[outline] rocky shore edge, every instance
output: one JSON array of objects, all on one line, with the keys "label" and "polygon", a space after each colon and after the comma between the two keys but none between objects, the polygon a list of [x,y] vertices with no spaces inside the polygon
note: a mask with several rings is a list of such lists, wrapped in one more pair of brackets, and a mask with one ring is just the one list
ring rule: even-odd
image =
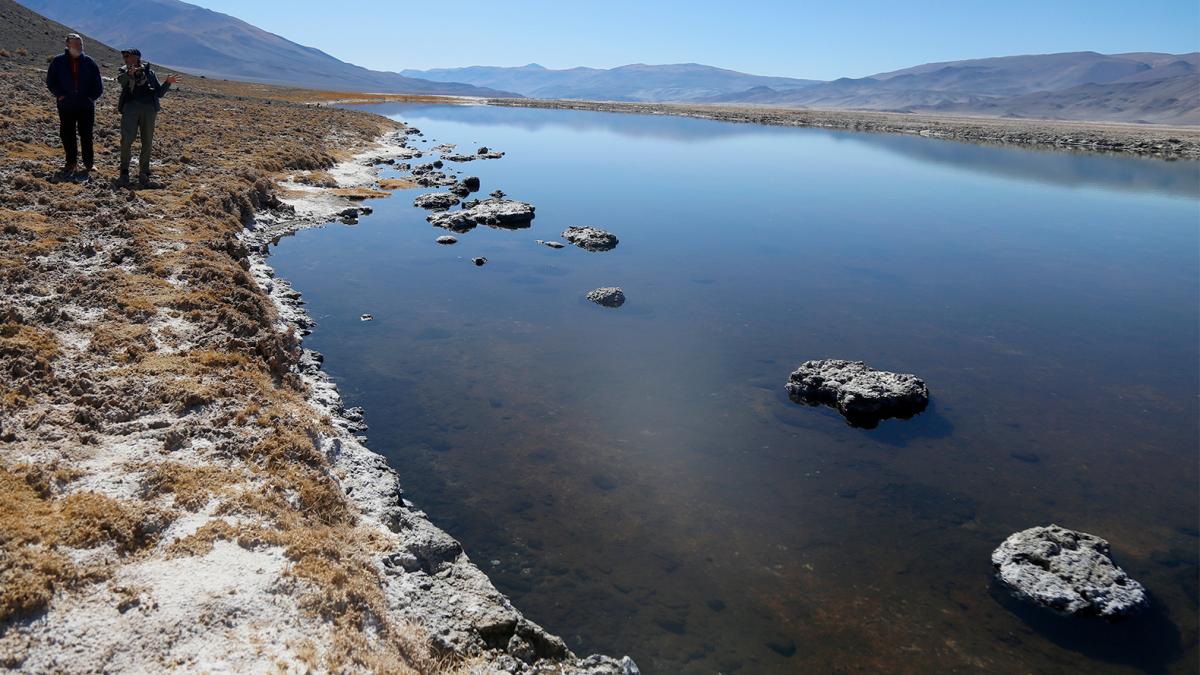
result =
[{"label": "rocky shore edge", "polygon": [[994,118],[865,111],[775,108],[762,106],[709,105],[677,103],[640,103],[526,98],[520,99],[484,98],[487,105],[499,106],[679,116],[728,122],[916,135],[982,144],[1015,145],[1035,148],[1085,152],[1129,154],[1170,159],[1200,159],[1200,129],[1151,125],[1008,118]]},{"label": "rocky shore edge", "polygon": [[[321,368],[323,356],[305,348],[295,366],[310,392],[308,402],[319,415],[330,417],[338,434],[319,440],[350,500],[394,542],[394,552],[379,561],[389,605],[397,620],[423,625],[437,649],[483,662],[471,672],[634,675],[640,671],[630,657],[615,658],[603,655],[575,656],[562,640],[523,616],[470,559],[459,542],[430,522],[425,513],[404,497],[399,478],[383,456],[367,448],[362,410],[345,408],[336,385]],[[270,246],[301,230],[333,223],[347,208],[355,208],[355,202],[336,192],[372,187],[382,160],[406,156],[406,130],[386,132],[374,145],[328,171],[338,184],[333,188],[288,187],[292,197],[281,200],[293,212],[260,212],[240,235],[249,252],[250,274],[275,305],[283,329],[302,337],[316,325],[303,307],[301,296],[287,281],[277,277],[268,262]]]}]

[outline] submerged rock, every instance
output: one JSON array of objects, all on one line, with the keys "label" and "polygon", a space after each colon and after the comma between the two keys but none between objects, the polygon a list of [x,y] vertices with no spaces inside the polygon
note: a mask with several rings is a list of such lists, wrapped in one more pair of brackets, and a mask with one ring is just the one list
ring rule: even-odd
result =
[{"label": "submerged rock", "polygon": [[449,192],[435,192],[421,195],[415,198],[413,203],[415,207],[439,210],[445,210],[459,203],[459,197]]},{"label": "submerged rock", "polygon": [[457,238],[447,235],[436,237],[436,243],[444,245],[451,245],[457,243]]},{"label": "submerged rock", "polygon": [[626,299],[622,289],[618,287],[603,287],[592,290],[586,294],[586,299],[594,303],[605,307],[616,308],[622,306]]},{"label": "submerged rock", "polygon": [[1097,536],[1051,525],[1023,530],[1010,536],[992,553],[991,560],[1000,581],[1023,598],[1061,613],[1072,615],[1096,615],[1108,618],[1126,617],[1149,604],[1145,589],[1111,561],[1109,542]]},{"label": "submerged rock", "polygon": [[553,249],[561,249],[565,247],[563,243],[556,241],[552,241],[536,240],[536,243],[549,247]]},{"label": "submerged rock", "polygon": [[619,239],[611,233],[600,229],[588,226],[571,226],[562,232],[562,236],[571,243],[586,250],[595,252],[608,251],[616,247]]},{"label": "submerged rock", "polygon": [[477,266],[483,266],[488,262],[487,258],[483,257],[476,257],[472,259],[473,263]]},{"label": "submerged rock", "polygon": [[861,361],[824,359],[806,361],[790,375],[786,388],[790,398],[794,401],[810,405],[826,404],[836,408],[852,426],[872,428],[881,420],[894,417],[908,418],[924,410],[928,403],[929,395],[924,381],[911,374],[901,374],[874,370]]},{"label": "submerged rock", "polygon": [[466,187],[469,191],[474,192],[478,191],[481,186],[480,178],[476,176],[467,176],[462,179],[461,184]]}]

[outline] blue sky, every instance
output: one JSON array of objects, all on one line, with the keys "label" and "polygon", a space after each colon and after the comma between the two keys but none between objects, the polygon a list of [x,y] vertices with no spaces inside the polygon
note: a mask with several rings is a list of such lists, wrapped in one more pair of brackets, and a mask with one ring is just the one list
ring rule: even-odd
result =
[{"label": "blue sky", "polygon": [[532,62],[555,68],[578,66],[609,67],[631,63],[699,62],[758,74],[829,79],[842,76],[857,77],[927,62],[1002,55],[1088,50],[1108,53],[1135,51],[1183,52],[1200,50],[1200,3],[1195,0],[992,0],[813,2],[809,1],[611,0],[587,2],[567,0],[459,0],[449,3],[348,0],[191,0],[196,4],[229,14],[297,42],[313,46],[352,63],[382,70],[480,65],[521,65]]}]

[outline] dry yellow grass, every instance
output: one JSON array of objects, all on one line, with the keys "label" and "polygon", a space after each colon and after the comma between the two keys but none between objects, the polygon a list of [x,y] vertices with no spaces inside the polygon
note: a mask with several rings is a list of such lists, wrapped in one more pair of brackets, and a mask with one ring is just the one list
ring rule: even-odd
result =
[{"label": "dry yellow grass", "polygon": [[61,472],[57,466],[47,467],[13,465],[0,468],[0,533],[0,623],[42,610],[56,591],[82,582],[94,582],[107,578],[108,570],[105,566],[83,567],[74,563],[62,551],[63,547],[82,548],[110,545],[123,555],[133,554],[149,545],[169,521],[169,514],[144,504],[113,499],[91,491],[62,495],[56,494],[56,487],[71,480],[72,474]]},{"label": "dry yellow grass", "polygon": [[339,188],[331,191],[333,194],[353,200],[357,200],[373,198],[382,198],[390,196],[390,192],[361,187],[353,188]]},{"label": "dry yellow grass", "polygon": [[329,188],[333,188],[337,186],[337,181],[332,175],[325,171],[306,171],[295,175],[291,178],[294,182],[315,187]]},{"label": "dry yellow grass", "polygon": [[[246,253],[235,237],[254,212],[279,205],[276,182],[288,178],[328,186],[328,167],[398,124],[384,118],[306,103],[340,101],[345,95],[191,78],[165,100],[156,136],[156,176],[164,190],[116,191],[104,184],[114,175],[117,130],[111,91],[97,105],[97,178],[92,184],[54,181],[52,172],[60,164],[54,107],[27,72],[0,65],[0,92],[8,112],[0,127],[0,330],[0,444],[0,619],[41,613],[53,597],[108,579],[110,568],[79,566],[63,550],[108,548],[120,559],[148,555],[159,531],[177,515],[215,506],[217,518],[157,555],[204,556],[218,539],[249,548],[281,546],[291,563],[288,573],[309,612],[332,627],[333,643],[304,651],[314,669],[439,673],[463,667],[434,656],[420,627],[390,621],[375,562],[386,544],[374,530],[361,525],[316,442],[330,421],[316,418],[291,367],[299,354],[294,335],[279,331],[274,307],[246,270]],[[77,488],[78,478],[51,465],[35,466],[14,461],[21,453],[64,456],[148,418],[169,425],[164,450],[187,446],[191,435],[235,428],[198,461],[193,449],[187,461],[149,458],[124,468],[141,480],[137,499],[120,499]],[[83,346],[66,349],[55,336],[64,330],[83,339]],[[386,191],[363,189],[343,192],[353,198],[384,198]],[[32,310],[51,292],[61,310]],[[168,316],[189,338],[161,327]],[[80,439],[47,447],[44,437]]]},{"label": "dry yellow grass", "polygon": [[417,183],[410,179],[406,178],[387,178],[380,179],[377,183],[381,189],[386,190],[410,189],[420,187]]}]

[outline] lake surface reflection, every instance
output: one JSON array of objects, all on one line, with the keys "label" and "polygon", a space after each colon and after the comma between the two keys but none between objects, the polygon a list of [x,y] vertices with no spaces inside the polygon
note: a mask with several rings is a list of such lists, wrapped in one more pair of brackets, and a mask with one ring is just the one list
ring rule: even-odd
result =
[{"label": "lake surface reflection", "polygon": [[[530,230],[477,228],[445,247],[410,199],[424,191],[399,192],[356,226],[305,231],[279,245],[271,263],[302,292],[319,326],[305,344],[322,352],[349,405],[365,406],[371,444],[400,471],[408,496],[457,538],[519,608],[581,652],[630,653],[646,673],[1195,671],[1197,662],[1200,308],[1200,168],[1196,163],[1028,151],[891,135],[752,126],[681,118],[508,108],[393,105],[367,107],[421,127],[423,149],[444,142],[503,149],[505,159],[446,165],[538,207]],[[1116,560],[1153,593],[1155,612],[1123,625],[1062,621],[1014,602],[992,584],[989,552],[1014,530],[1053,522],[1110,539]],[[800,361],[827,358],[862,359],[878,368],[919,374],[930,386],[932,405],[911,420],[886,420],[874,429],[850,428],[834,411],[790,403],[782,386]],[[606,254],[539,246],[575,223],[611,229],[622,242]],[[588,289],[621,285],[629,301],[614,311],[585,302]]]}]

